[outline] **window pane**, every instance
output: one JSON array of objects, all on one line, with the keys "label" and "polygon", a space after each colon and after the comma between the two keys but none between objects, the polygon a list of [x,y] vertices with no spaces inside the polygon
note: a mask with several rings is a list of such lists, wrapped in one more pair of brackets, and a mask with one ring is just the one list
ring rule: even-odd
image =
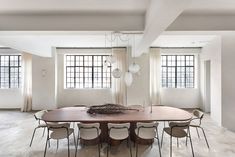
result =
[{"label": "window pane", "polygon": [[19,55],[0,55],[0,88],[19,88],[21,81],[21,56]]},{"label": "window pane", "polygon": [[162,67],[162,71],[161,69],[162,77],[161,81],[162,83],[162,87],[171,88],[194,88],[194,55],[163,55],[162,57],[161,55]]},{"label": "window pane", "polygon": [[[107,63],[105,67],[103,62],[107,59],[105,58],[109,55],[76,55],[70,56],[72,55],[67,55],[66,57],[66,86],[68,88],[110,88],[111,86],[111,65]],[[70,58],[75,58],[75,64],[71,63],[72,59]],[[69,63],[67,63],[67,62],[71,62]]]}]

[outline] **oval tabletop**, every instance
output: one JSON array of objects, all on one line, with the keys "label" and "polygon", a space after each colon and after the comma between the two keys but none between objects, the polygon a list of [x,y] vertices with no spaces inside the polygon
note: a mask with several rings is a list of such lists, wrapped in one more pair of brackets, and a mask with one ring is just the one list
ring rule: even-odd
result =
[{"label": "oval tabletop", "polygon": [[84,107],[69,107],[53,110],[45,114],[42,119],[47,122],[122,122],[153,121],[184,121],[189,120],[192,118],[192,114],[184,110],[176,108],[163,106],[153,106],[152,109],[152,114],[151,111],[151,107],[147,107],[143,109],[143,108],[138,111],[125,111],[124,113],[114,114],[91,114],[87,113],[88,108]]}]

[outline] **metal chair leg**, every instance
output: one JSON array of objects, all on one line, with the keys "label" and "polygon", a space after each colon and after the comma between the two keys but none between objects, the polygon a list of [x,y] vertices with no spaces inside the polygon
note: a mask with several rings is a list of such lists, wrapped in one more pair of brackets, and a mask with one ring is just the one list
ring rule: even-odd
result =
[{"label": "metal chair leg", "polygon": [[203,128],[201,127],[200,127],[202,130],[206,143],[208,148],[210,148],[209,145],[208,141],[207,140],[205,132]]},{"label": "metal chair leg", "polygon": [[107,149],[107,157],[109,156],[109,148],[110,150],[109,146],[110,147],[108,142]]},{"label": "metal chair leg", "polygon": [[172,136],[170,134],[170,157],[172,157]]},{"label": "metal chair leg", "polygon": [[38,128],[37,126],[34,130],[33,134],[31,139],[30,146],[31,147],[34,137],[35,133]]},{"label": "metal chair leg", "polygon": [[199,132],[197,127],[195,127],[197,132],[198,137],[200,140],[200,137]]},{"label": "metal chair leg", "polygon": [[130,135],[127,140],[128,140],[128,143],[130,151],[130,156],[132,157],[132,152],[131,148]]},{"label": "metal chair leg", "polygon": [[193,157],[194,157],[194,151],[192,141],[190,131],[189,129],[189,136],[191,147]]},{"label": "metal chair leg", "polygon": [[136,141],[136,157],[138,157],[138,141]]},{"label": "metal chair leg", "polygon": [[100,157],[100,138],[97,139],[99,139],[98,142],[98,153],[99,157]]},{"label": "metal chair leg", "polygon": [[157,140],[158,144],[159,152],[160,157],[161,157],[161,151],[159,138],[158,129],[157,130]]},{"label": "metal chair leg", "polygon": [[177,147],[179,147],[179,139],[177,137]]},{"label": "metal chair leg", "polygon": [[158,144],[159,153],[160,157],[161,157],[161,151],[159,138],[157,138]]},{"label": "metal chair leg", "polygon": [[75,133],[73,131],[73,136],[75,148],[76,148],[77,145],[76,140]]},{"label": "metal chair leg", "polygon": [[162,149],[164,135],[164,131],[163,129],[162,133],[161,146]]},{"label": "metal chair leg", "polygon": [[59,144],[59,140],[57,138],[57,149],[58,151]]},{"label": "metal chair leg", "polygon": [[70,157],[70,153],[69,142],[69,136],[67,137],[68,141],[68,157]]}]

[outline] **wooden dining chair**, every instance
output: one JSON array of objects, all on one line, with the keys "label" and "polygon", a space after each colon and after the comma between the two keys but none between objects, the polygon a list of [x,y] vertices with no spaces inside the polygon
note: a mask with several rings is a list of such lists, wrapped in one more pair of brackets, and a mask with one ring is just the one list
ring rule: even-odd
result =
[{"label": "wooden dining chair", "polygon": [[170,134],[170,157],[172,157],[172,137],[178,138],[177,139],[177,146],[178,144],[178,139],[181,138],[185,138],[185,136],[187,140],[187,136],[190,140],[191,148],[192,152],[192,156],[194,157],[194,153],[192,141],[191,137],[190,128],[189,130],[191,120],[184,122],[171,122],[169,123],[169,127],[165,127],[163,130],[162,137],[161,146],[162,148],[163,141],[163,137],[165,131],[169,136]]},{"label": "wooden dining chair", "polygon": [[[204,137],[205,140],[208,148],[210,148],[209,145],[205,132],[202,126],[201,127],[203,116],[204,118],[204,113],[201,111],[196,109],[194,110],[193,111],[193,116],[194,116],[192,120],[191,119],[190,127],[196,128],[197,134],[199,139],[200,137],[198,129],[199,128],[202,130]],[[187,143],[187,137],[186,139],[186,145]]]},{"label": "wooden dining chair", "polygon": [[99,123],[78,123],[77,126],[78,126],[78,130],[77,145],[75,155],[75,157],[77,156],[77,151],[78,143],[79,139],[86,140],[93,140],[98,138],[98,153],[99,157],[100,157],[100,136],[101,132],[100,125]]},{"label": "wooden dining chair", "polygon": [[[136,157],[138,156],[138,138],[149,140],[156,138],[158,142],[159,152],[160,157],[161,157],[161,151],[158,132],[158,127],[159,123],[155,122],[146,123],[142,122],[137,122],[136,126],[138,127],[135,129],[135,133],[137,137],[136,140]],[[151,146],[152,148],[152,145]]]},{"label": "wooden dining chair", "polygon": [[38,123],[36,128],[34,129],[33,134],[31,138],[30,145],[31,148],[32,144],[35,134],[36,130],[40,128],[43,128],[43,135],[41,136],[44,136],[45,130],[47,127],[46,123],[42,120],[42,116],[49,111],[45,110],[41,110],[43,111],[39,111],[34,114],[34,116],[37,122]]},{"label": "wooden dining chair", "polygon": [[109,156],[109,150],[111,147],[111,142],[112,138],[114,140],[122,141],[123,140],[127,140],[127,143],[129,147],[130,151],[130,156],[132,157],[131,143],[130,138],[130,123],[108,123],[108,131],[109,139],[107,149],[107,157]]},{"label": "wooden dining chair", "polygon": [[57,140],[57,148],[58,150],[59,140],[63,139],[67,139],[68,151],[68,157],[70,157],[69,139],[69,138],[72,133],[73,135],[75,147],[76,150],[77,146],[76,148],[76,142],[75,138],[74,129],[72,128],[70,128],[70,123],[55,124],[47,123],[47,130],[48,130],[46,143],[44,153],[44,157],[46,157],[47,147],[48,144],[51,138],[52,139]]}]

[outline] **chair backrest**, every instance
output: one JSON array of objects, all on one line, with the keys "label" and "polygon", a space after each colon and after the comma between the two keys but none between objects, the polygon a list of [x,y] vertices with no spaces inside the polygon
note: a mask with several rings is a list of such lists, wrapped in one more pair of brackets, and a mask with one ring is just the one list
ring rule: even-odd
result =
[{"label": "chair backrest", "polygon": [[193,115],[198,118],[201,119],[203,118],[204,114],[203,112],[196,109],[197,110],[193,110]]},{"label": "chair backrest", "polygon": [[44,114],[48,112],[47,110],[41,110],[43,111],[39,111],[34,114],[35,119],[37,120],[41,120]]},{"label": "chair backrest", "polygon": [[101,133],[100,128],[100,124],[98,123],[79,123],[77,124],[79,129],[80,138],[85,140],[89,140],[97,138],[100,134]]},{"label": "chair backrest", "polygon": [[111,129],[124,129],[122,128],[126,129],[125,128],[129,129],[130,127],[130,123],[108,123],[108,128]]},{"label": "chair backrest", "polygon": [[191,120],[187,121],[179,122],[170,122],[169,125],[170,127],[176,129],[174,128],[179,129],[188,129],[190,124]]},{"label": "chair backrest", "polygon": [[115,140],[122,140],[128,138],[129,134],[130,123],[108,123],[109,135],[109,137]]},{"label": "chair backrest", "polygon": [[52,130],[64,128],[66,129],[70,127],[70,123],[60,123],[62,124],[54,123],[46,123],[49,130]]},{"label": "chair backrest", "polygon": [[155,138],[157,134],[157,130],[158,124],[157,122],[147,122],[149,123],[143,122],[137,122],[136,126],[137,126],[136,130],[135,131],[136,135],[141,138],[144,139],[151,139]]}]

